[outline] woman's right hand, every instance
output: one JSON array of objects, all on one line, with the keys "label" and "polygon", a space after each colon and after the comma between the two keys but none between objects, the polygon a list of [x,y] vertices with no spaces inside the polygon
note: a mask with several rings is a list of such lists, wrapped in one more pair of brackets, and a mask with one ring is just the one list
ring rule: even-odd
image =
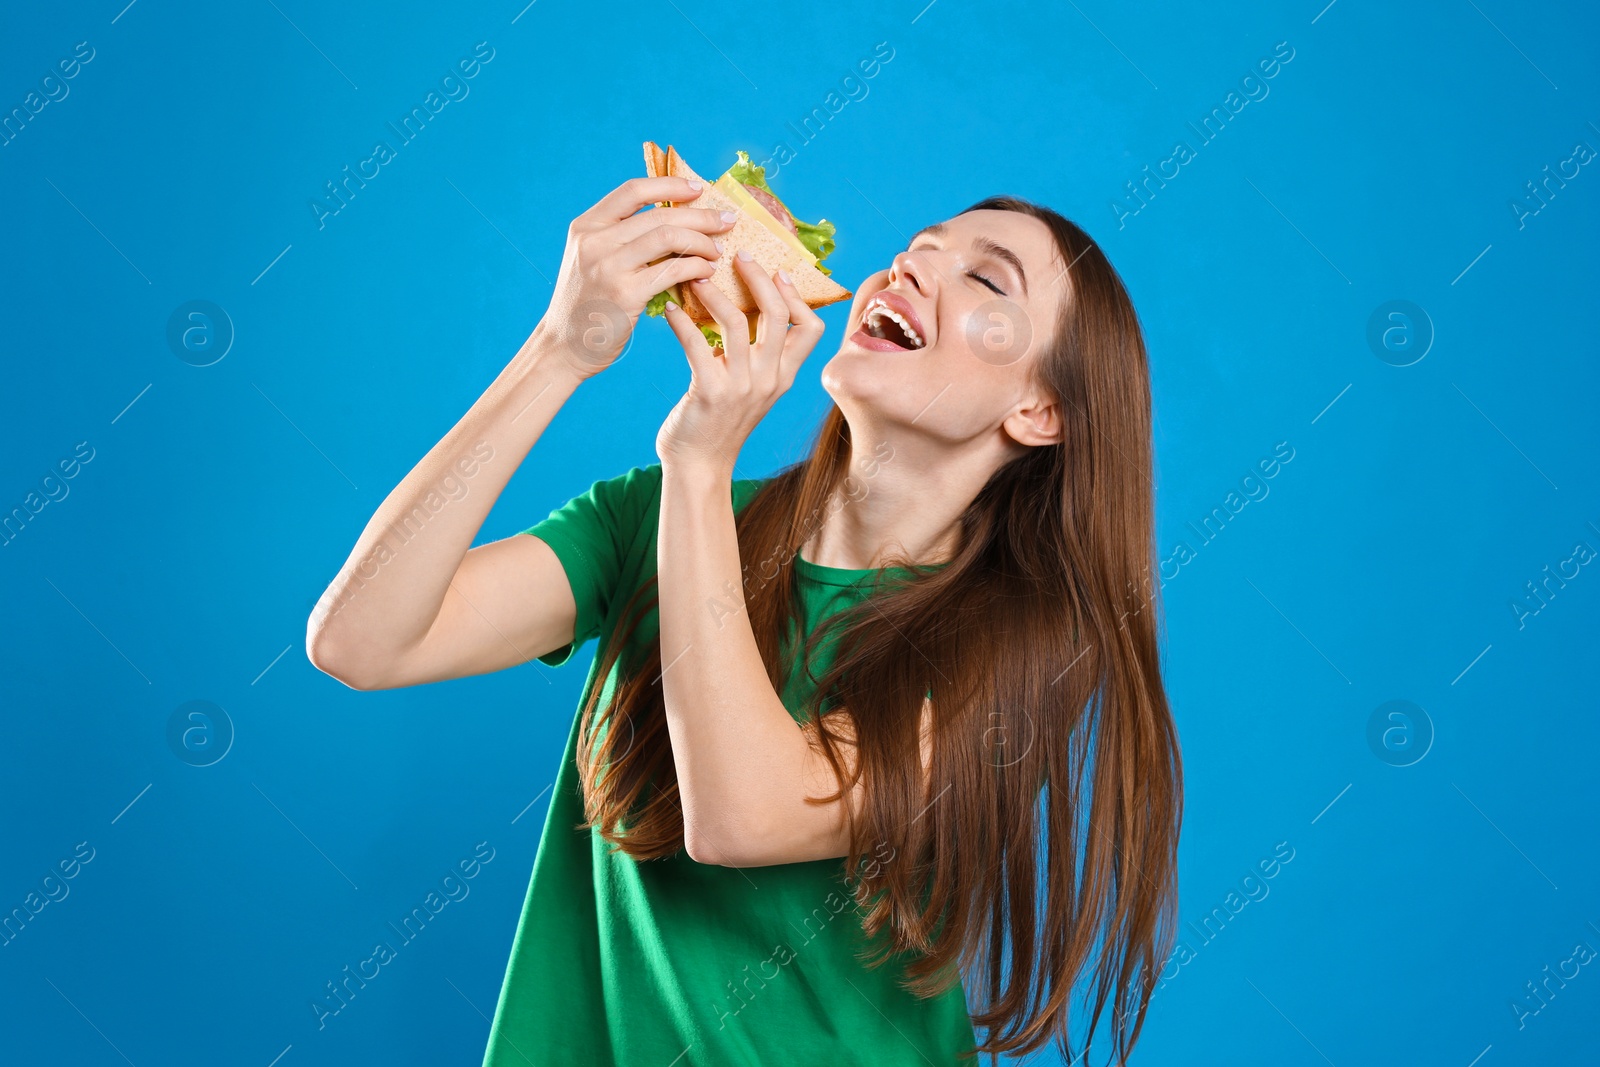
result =
[{"label": "woman's right hand", "polygon": [[680,177],[641,177],[628,180],[572,221],[549,309],[536,330],[557,358],[563,359],[581,379],[605,370],[623,349],[647,301],[670,286],[696,278],[710,278],[721,252],[713,236],[731,229],[734,219],[725,219],[719,210],[681,206],[640,209],[660,201],[686,202],[699,198],[703,187]]}]

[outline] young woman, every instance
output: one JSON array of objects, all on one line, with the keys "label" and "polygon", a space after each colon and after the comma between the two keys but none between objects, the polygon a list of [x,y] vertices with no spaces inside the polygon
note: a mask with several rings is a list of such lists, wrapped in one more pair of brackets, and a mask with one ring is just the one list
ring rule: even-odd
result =
[{"label": "young woman", "polygon": [[[484,1065],[958,1064],[979,1052],[1024,1054],[1054,1039],[1071,1062],[1074,993],[1081,994],[1086,1043],[1110,1006],[1111,1058],[1121,1064],[1137,1038],[1173,934],[1182,767],[1158,663],[1148,369],[1138,321],[1122,283],[1098,246],[1060,214],[1014,198],[991,198],[925,231],[858,288],[840,346],[820,374],[833,403],[807,458],[766,478],[734,478],[740,445],[792,381],[824,330],[784,276],[735,263],[761,308],[752,342],[744,315],[707,283],[727,220],[696,207],[642,208],[697,193],[683,178],[632,179],[573,221],[549,313],[486,392],[383,502],[310,619],[307,650],[317,667],[359,690],[413,685],[540,661],[559,666],[592,636],[600,640],[563,755],[485,1055]],[[469,549],[495,499],[569,395],[617,357],[650,297],[678,282],[697,285],[727,346],[714,350],[680,308],[666,314],[692,368],[692,383],[655,438],[658,461],[597,483],[523,533]]]}]

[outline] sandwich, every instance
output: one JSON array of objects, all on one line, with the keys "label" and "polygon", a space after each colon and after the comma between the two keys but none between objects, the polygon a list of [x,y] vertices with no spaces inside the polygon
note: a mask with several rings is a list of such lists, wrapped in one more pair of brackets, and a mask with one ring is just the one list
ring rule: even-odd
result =
[{"label": "sandwich", "polygon": [[[754,165],[745,151],[737,151],[737,162],[713,183],[706,182],[683,161],[670,144],[664,153],[653,141],[643,145],[647,175],[680,177],[702,182],[702,191],[694,200],[681,202],[663,201],[656,206],[689,206],[738,212],[739,217],[731,229],[718,235],[724,247],[710,282],[748,316],[749,340],[753,340],[759,310],[751,293],[736,271],[733,260],[738,252],[747,250],[769,277],[781,268],[788,274],[801,298],[813,309],[852,298],[854,293],[831,280],[829,269],[821,263],[834,249],[835,225],[824,219],[815,224],[798,221],[767,185],[763,167]],[[688,284],[675,285],[652,298],[645,307],[647,314],[662,316],[669,298],[685,310],[714,348],[722,345],[719,325]]]}]

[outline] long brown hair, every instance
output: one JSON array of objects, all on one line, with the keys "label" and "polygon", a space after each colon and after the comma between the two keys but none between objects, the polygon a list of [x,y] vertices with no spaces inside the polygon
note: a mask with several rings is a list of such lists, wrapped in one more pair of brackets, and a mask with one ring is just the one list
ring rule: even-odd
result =
[{"label": "long brown hair", "polygon": [[[1050,209],[1013,197],[990,197],[967,208],[1022,211],[1049,226],[1070,279],[1070,298],[1029,372],[1060,403],[1064,432],[1059,444],[1037,447],[999,468],[960,517],[960,545],[945,567],[919,568],[902,556],[887,561],[912,570],[814,629],[800,650],[788,636],[796,593],[793,560],[839,493],[855,485],[849,427],[836,405],[825,417],[807,458],[779,471],[739,512],[736,523],[750,626],[776,692],[828,635],[837,651],[804,712],[844,788],[850,788],[839,746],[853,744],[866,799],[844,860],[865,932],[877,945],[868,966],[907,952],[905,988],[922,997],[935,995],[964,973],[973,1023],[989,1031],[977,1053],[1023,1055],[1055,1038],[1067,1062],[1075,1062],[1069,1026],[1073,987],[1084,977],[1094,1006],[1083,1037],[1085,1053],[1109,998],[1115,1063],[1127,1060],[1176,932],[1176,851],[1182,812],[1182,760],[1158,665],[1159,596],[1150,579],[1154,554],[1151,402],[1146,353],[1137,317],[1121,279],[1098,246],[1076,225]],[[580,724],[579,756],[587,823],[640,861],[672,855],[683,848],[682,812],[663,704],[659,636],[648,642],[644,662],[620,673],[612,699],[601,709],[600,694],[630,635],[658,604],[654,579],[634,593],[605,654]],[[933,705],[931,786],[924,788],[919,735],[925,692]],[[830,708],[849,715],[849,735],[834,733]],[[890,861],[861,866],[888,844]]]}]

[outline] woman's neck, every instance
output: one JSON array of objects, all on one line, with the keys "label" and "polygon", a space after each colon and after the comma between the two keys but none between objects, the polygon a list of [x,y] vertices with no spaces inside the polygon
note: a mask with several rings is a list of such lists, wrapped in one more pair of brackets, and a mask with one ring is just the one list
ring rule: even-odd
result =
[{"label": "woman's neck", "polygon": [[880,568],[890,564],[889,556],[902,554],[913,564],[924,565],[948,562],[960,546],[960,517],[993,472],[974,469],[964,476],[955,466],[930,467],[912,463],[903,451],[886,459],[873,454],[870,461],[853,465],[850,492],[840,485],[825,510],[827,517],[801,547],[802,558],[821,566],[849,569]]}]

